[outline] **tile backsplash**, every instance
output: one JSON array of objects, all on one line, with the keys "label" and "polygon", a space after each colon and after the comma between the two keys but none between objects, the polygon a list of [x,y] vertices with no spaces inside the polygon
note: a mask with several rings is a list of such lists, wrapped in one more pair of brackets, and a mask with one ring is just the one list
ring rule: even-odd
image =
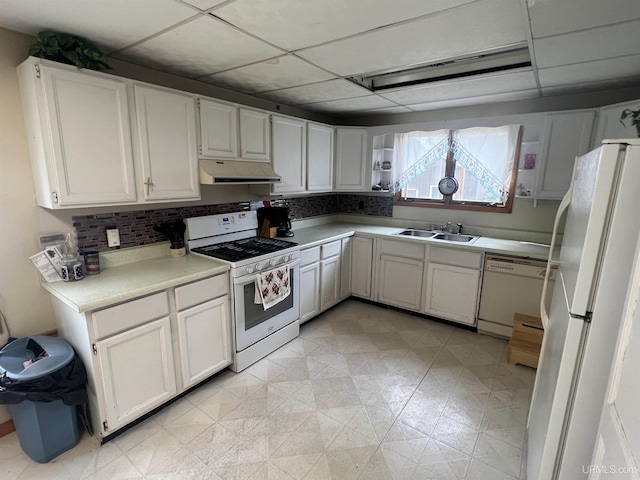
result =
[{"label": "tile backsplash", "polygon": [[[166,236],[154,230],[154,226],[166,221],[198,216],[234,212],[246,209],[246,203],[229,203],[212,205],[180,207],[117,213],[80,216],[73,217],[73,225],[76,230],[79,251],[104,251],[113,250],[107,246],[105,229],[109,227],[115,227],[119,229],[121,244],[120,248],[124,248],[151,244],[168,240]],[[301,219],[337,213],[356,213],[365,215],[392,216],[392,198],[384,196],[335,194],[284,199],[289,206],[292,219]]]}]

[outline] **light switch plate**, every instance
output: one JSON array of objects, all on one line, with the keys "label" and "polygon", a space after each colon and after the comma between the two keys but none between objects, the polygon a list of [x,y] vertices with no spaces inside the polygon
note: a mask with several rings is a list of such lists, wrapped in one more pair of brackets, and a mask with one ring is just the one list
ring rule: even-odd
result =
[{"label": "light switch plate", "polygon": [[116,228],[108,228],[106,230],[108,247],[116,247],[121,245],[120,241],[119,230]]}]

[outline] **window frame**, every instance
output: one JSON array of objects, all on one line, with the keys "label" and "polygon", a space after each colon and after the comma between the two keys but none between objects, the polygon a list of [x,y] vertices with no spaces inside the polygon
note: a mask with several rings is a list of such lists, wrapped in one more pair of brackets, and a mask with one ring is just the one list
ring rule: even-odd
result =
[{"label": "window frame", "polygon": [[[393,196],[393,205],[413,207],[449,209],[501,213],[511,213],[514,201],[518,167],[518,162],[522,142],[523,128],[520,124],[518,131],[513,161],[513,167],[511,177],[509,184],[509,193],[507,200],[504,204],[488,204],[484,202],[459,201],[453,200],[453,195],[443,195],[443,199],[411,198],[406,198],[402,197],[402,193],[407,187],[404,188]],[[456,163],[453,152],[449,151],[446,159],[445,176],[455,176]],[[449,138],[451,141],[453,134],[453,129],[449,133]]]}]

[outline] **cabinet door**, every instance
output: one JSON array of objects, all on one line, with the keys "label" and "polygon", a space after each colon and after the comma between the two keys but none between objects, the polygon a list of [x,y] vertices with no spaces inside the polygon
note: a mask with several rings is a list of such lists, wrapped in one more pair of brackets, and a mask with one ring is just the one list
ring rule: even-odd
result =
[{"label": "cabinet door", "polygon": [[166,317],[127,331],[96,343],[98,365],[100,366],[106,418],[109,432],[128,423],[167,401],[176,394],[175,373],[173,358],[170,325],[170,319]]},{"label": "cabinet door", "polygon": [[595,118],[595,110],[562,113],[553,113],[546,116],[540,144],[541,150],[536,167],[536,182],[534,192],[534,197],[544,199],[561,199],[568,190],[571,180],[576,156],[586,153],[589,149],[592,131]]},{"label": "cabinet door", "polygon": [[198,100],[200,124],[200,156],[206,158],[231,158],[236,159],[238,156],[238,118],[236,105],[200,98]]},{"label": "cabinet door", "polygon": [[85,73],[54,68],[42,65],[40,69],[48,116],[41,120],[42,135],[47,138],[50,133],[54,172],[49,172],[51,186],[56,190],[50,193],[59,206],[71,206],[128,203],[136,202],[136,195],[129,112],[125,82],[114,78],[105,78]]},{"label": "cabinet door", "polygon": [[343,238],[341,242],[340,267],[341,274],[340,283],[340,299],[343,299],[347,297],[351,294],[352,262],[352,255],[353,237]]},{"label": "cabinet door", "polygon": [[300,323],[304,323],[315,316],[320,313],[320,263],[318,262],[300,268]]},{"label": "cabinet door", "polygon": [[228,366],[232,363],[229,303],[229,295],[221,297],[178,313],[177,318],[183,386],[184,390]]},{"label": "cabinet door", "polygon": [[144,199],[148,201],[169,200],[200,199],[197,155],[194,98],[190,95],[138,85],[134,85],[139,147],[142,166],[144,190]]},{"label": "cabinet door", "polygon": [[239,108],[240,128],[240,160],[260,161],[269,162],[271,157],[271,129],[268,113],[249,109]]},{"label": "cabinet door", "polygon": [[336,162],[334,188],[335,191],[363,191],[367,189],[365,174],[366,170],[366,153],[367,129],[343,128],[338,128],[336,131]]},{"label": "cabinet door", "polygon": [[595,132],[591,146],[592,149],[597,148],[604,139],[637,138],[638,134],[635,127],[630,122],[631,118],[627,119],[623,125],[620,121],[621,113],[626,109],[637,109],[640,104],[640,99],[632,102],[628,102],[602,107],[599,111]]},{"label": "cabinet door", "polygon": [[276,173],[282,177],[282,182],[273,186],[273,193],[289,193],[305,191],[306,181],[306,139],[305,130],[306,126],[304,121],[283,117],[273,116],[272,126],[273,148],[272,166]]},{"label": "cabinet door", "polygon": [[334,305],[339,301],[340,289],[340,257],[337,255],[321,261],[321,269],[320,273],[321,283],[320,295],[321,299],[321,309],[322,311]]},{"label": "cabinet door", "polygon": [[385,304],[392,305],[415,311],[420,310],[424,261],[382,254],[380,258],[378,301]]},{"label": "cabinet door", "polygon": [[477,308],[477,302],[480,283],[480,271],[461,267],[429,263],[427,269],[427,283],[425,305],[426,313],[445,319],[470,325],[475,325]]},{"label": "cabinet door", "polygon": [[328,192],[332,191],[333,185],[334,129],[326,126],[313,123],[307,123],[307,190],[317,192]]},{"label": "cabinet door", "polygon": [[373,249],[373,239],[364,237],[355,236],[352,240],[351,281],[351,291],[352,295],[364,298],[371,299]]}]

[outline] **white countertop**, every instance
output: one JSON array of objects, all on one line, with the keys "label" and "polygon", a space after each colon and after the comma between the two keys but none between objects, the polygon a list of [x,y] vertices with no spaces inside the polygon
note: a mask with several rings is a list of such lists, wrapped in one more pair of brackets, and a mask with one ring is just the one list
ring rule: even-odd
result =
[{"label": "white countertop", "polygon": [[43,288],[76,311],[81,312],[95,310],[194,281],[229,271],[229,265],[204,257],[190,254],[183,257],[172,257],[167,253],[162,256],[103,268],[100,274],[87,276],[78,281],[66,282],[42,283]]},{"label": "white countertop", "polygon": [[463,243],[434,240],[427,238],[401,236],[393,235],[405,229],[403,228],[338,222],[323,224],[304,228],[294,229],[294,237],[283,239],[298,243],[301,248],[307,248],[350,236],[356,233],[379,237],[387,236],[395,239],[409,242],[426,243],[432,246],[437,246],[467,250],[509,255],[544,260],[548,260],[549,246],[536,243],[492,238],[488,237],[480,237],[472,243]]},{"label": "white countertop", "polygon": [[[191,254],[175,258],[168,256],[166,245],[155,245],[101,254],[102,271],[99,275],[87,276],[80,281],[68,282],[42,283],[43,288],[78,312],[90,311],[102,308],[228,271],[229,265],[208,258]],[[402,241],[424,243],[434,246],[517,256],[545,260],[548,256],[549,246],[535,243],[482,237],[470,244],[432,240],[428,238],[397,236],[404,228],[341,222],[335,222],[294,229],[294,237],[281,239],[298,243],[302,249],[311,247],[350,236],[356,233],[377,237],[385,237]]]}]

